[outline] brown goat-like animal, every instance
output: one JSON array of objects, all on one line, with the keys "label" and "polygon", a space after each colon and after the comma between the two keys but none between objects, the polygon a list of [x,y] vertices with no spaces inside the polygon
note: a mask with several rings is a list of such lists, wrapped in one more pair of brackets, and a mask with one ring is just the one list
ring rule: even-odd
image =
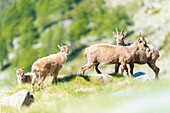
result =
[{"label": "brown goat-like animal", "polygon": [[[149,49],[143,49],[143,48],[137,51],[134,57],[134,63],[140,64],[144,64],[147,63],[151,69],[155,72],[156,78],[159,79],[159,75],[158,77],[159,71],[160,70],[156,65],[156,60],[157,60],[159,56],[159,52],[158,49],[157,49],[153,46],[149,44],[147,44],[147,45]],[[128,46],[132,44],[133,43],[124,43],[124,37],[125,37],[127,32],[125,33],[123,33],[125,28],[124,27],[119,35],[119,33],[116,27],[116,34],[114,31],[113,34],[114,35],[118,46]],[[119,69],[120,64],[116,64],[115,66],[115,70],[114,74],[117,74]],[[129,63],[130,65],[130,70],[132,76],[133,74],[133,69],[134,67],[133,63]],[[145,37],[141,34],[140,32],[141,37]]]},{"label": "brown goat-like animal", "polygon": [[16,72],[18,84],[21,85],[23,83],[31,83],[32,77],[32,75],[28,73],[24,74],[24,68],[25,70],[24,66],[22,69],[18,69],[14,68],[14,69]]},{"label": "brown goat-like animal", "polygon": [[48,74],[51,73],[53,73],[53,82],[51,83],[56,83],[57,81],[57,77],[59,73],[60,70],[62,69],[63,65],[66,61],[68,57],[69,51],[69,45],[67,46],[59,46],[58,44],[58,46],[60,50],[60,52],[59,53],[50,55],[46,57],[41,58],[34,62],[32,66],[32,72],[30,73],[33,73],[32,84],[31,83],[32,87],[31,91],[33,92],[34,90],[35,81],[38,77],[38,85],[40,89],[43,89],[43,82]]},{"label": "brown goat-like animal", "polygon": [[146,42],[144,38],[142,37],[137,39],[139,40],[135,42],[135,43],[130,46],[118,46],[103,44],[96,44],[86,48],[84,52],[85,57],[87,57],[88,63],[86,65],[82,66],[82,71],[81,71],[84,75],[85,70],[86,70],[94,66],[97,73],[101,73],[98,68],[98,66],[100,63],[105,64],[118,64],[120,63],[122,67],[122,71],[123,70],[125,69],[126,73],[126,76],[129,77],[128,70],[127,66],[126,65],[127,63],[132,62],[133,58],[135,54],[141,46],[142,47],[146,45]]}]

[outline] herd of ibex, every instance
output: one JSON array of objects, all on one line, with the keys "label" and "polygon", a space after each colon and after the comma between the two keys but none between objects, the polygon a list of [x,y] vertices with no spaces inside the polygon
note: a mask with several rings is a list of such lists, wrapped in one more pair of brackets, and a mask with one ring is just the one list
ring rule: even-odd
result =
[{"label": "herd of ibex", "polygon": [[[143,64],[147,63],[151,69],[155,72],[156,77],[155,78],[159,79],[159,69],[156,65],[155,63],[159,56],[159,52],[158,49],[147,43],[141,32],[140,36],[135,43],[124,43],[124,36],[125,38],[127,31],[125,34],[124,31],[124,27],[120,33],[118,31],[116,27],[116,34],[114,31],[113,34],[115,37],[117,43],[117,47],[116,45],[102,44],[96,44],[92,45],[89,47],[85,48],[84,55],[87,59],[88,63],[82,67],[81,73],[84,74],[86,70],[92,67],[94,67],[94,68],[98,74],[101,74],[101,72],[98,68],[98,67],[100,63],[105,64],[115,64],[115,70],[114,74],[118,74],[119,67],[121,64],[121,73],[122,75],[125,69],[126,72],[126,77],[130,77],[129,76],[127,65],[128,63],[130,66],[130,74],[133,75],[133,73],[134,63]],[[69,45],[63,46],[58,46],[60,50],[60,52],[59,53],[50,55],[39,59],[33,63],[31,73],[24,74],[24,68],[22,69],[15,69],[16,72],[19,85],[23,83],[31,83],[31,90],[33,93],[34,89],[35,82],[38,82],[39,89],[43,89],[43,83],[46,77],[51,73],[53,74],[53,79],[52,83],[56,83],[59,72],[62,68],[68,57],[69,51]]]}]

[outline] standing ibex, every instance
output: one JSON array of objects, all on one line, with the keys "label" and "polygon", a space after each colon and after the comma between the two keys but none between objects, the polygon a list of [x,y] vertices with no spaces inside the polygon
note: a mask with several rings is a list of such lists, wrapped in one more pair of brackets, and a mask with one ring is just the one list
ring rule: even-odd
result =
[{"label": "standing ibex", "polygon": [[53,83],[56,83],[58,74],[60,73],[58,72],[62,69],[63,65],[66,61],[68,57],[69,51],[69,45],[67,46],[59,46],[58,44],[58,46],[60,50],[60,52],[59,53],[50,55],[46,57],[41,58],[34,62],[34,64],[32,66],[32,72],[30,73],[33,73],[32,84],[32,93],[34,90],[34,85],[37,78],[38,78],[38,85],[40,89],[43,89],[43,82],[45,79],[48,74],[49,76],[49,73],[53,73]]},{"label": "standing ibex", "polygon": [[82,66],[82,71],[83,75],[85,71],[86,70],[94,66],[97,73],[101,73],[98,68],[98,66],[100,63],[105,64],[118,64],[120,63],[122,67],[122,74],[123,72],[124,68],[126,72],[126,76],[129,77],[128,70],[127,66],[125,65],[133,61],[134,56],[140,47],[142,47],[146,46],[146,42],[144,38],[145,37],[140,37],[142,38],[138,38],[138,39],[135,43],[130,46],[118,46],[103,44],[96,44],[86,48],[85,49],[84,54],[86,58],[87,56],[88,63],[86,65]]},{"label": "standing ibex", "polygon": [[[143,64],[147,63],[149,66],[155,73],[157,79],[159,78],[158,73],[159,75],[159,70],[160,70],[156,65],[155,63],[159,56],[159,52],[158,49],[157,49],[153,46],[149,44],[147,44],[149,49],[139,49],[135,54],[134,59],[134,63]],[[127,32],[123,33],[125,28],[123,28],[121,32],[120,31],[120,35],[117,29],[116,27],[116,34],[114,31],[113,34],[114,35],[118,46],[128,46],[132,44],[133,43],[124,43],[124,37],[125,37]],[[130,63],[130,70],[132,76],[133,74],[133,70],[134,66],[133,63],[130,62],[129,65]],[[116,64],[115,67],[115,72],[113,73],[117,74],[118,72],[118,71],[120,64]],[[141,34],[140,32],[141,37],[145,37]]]}]

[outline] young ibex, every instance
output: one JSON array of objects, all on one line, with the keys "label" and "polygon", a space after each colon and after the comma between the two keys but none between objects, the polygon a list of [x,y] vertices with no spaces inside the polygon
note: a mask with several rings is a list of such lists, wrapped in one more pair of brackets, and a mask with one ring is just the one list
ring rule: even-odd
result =
[{"label": "young ibex", "polygon": [[14,68],[14,69],[16,72],[18,84],[21,85],[23,83],[31,83],[32,77],[32,75],[28,73],[24,74],[24,68],[25,70],[24,66],[22,69],[18,69]]},{"label": "young ibex", "polygon": [[[139,49],[136,53],[134,57],[134,63],[143,64],[147,63],[151,69],[155,72],[156,78],[159,79],[159,75],[158,77],[159,71],[160,69],[157,67],[155,63],[159,56],[159,52],[158,49],[157,49],[153,46],[149,44],[147,44],[149,49]],[[119,33],[117,29],[116,27],[116,34],[114,31],[113,34],[114,35],[118,46],[128,46],[132,44],[133,43],[124,43],[124,37],[125,37],[127,32],[123,33],[125,28],[124,27],[119,35]],[[120,64],[116,64],[115,66],[115,70],[114,74],[117,74],[118,72],[118,71]],[[134,66],[133,63],[129,63],[130,65],[130,70],[132,76],[133,74],[133,70]],[[145,37],[141,34],[140,33],[141,37]]]},{"label": "young ibex", "polygon": [[103,44],[96,44],[86,48],[84,52],[85,57],[87,57],[88,63],[86,65],[82,66],[82,71],[81,71],[84,75],[85,70],[86,70],[94,66],[95,69],[97,73],[101,73],[98,68],[98,66],[100,63],[105,64],[118,64],[120,63],[122,67],[122,72],[125,68],[126,74],[126,76],[129,77],[128,70],[126,64],[132,62],[133,58],[135,54],[138,50],[141,46],[142,47],[146,46],[146,42],[144,38],[142,37],[140,38],[138,38],[138,39],[135,43],[130,46],[118,46]]},{"label": "young ibex", "polygon": [[40,89],[43,89],[43,82],[48,74],[51,73],[53,73],[53,83],[56,83],[58,74],[60,73],[58,72],[62,69],[63,65],[66,61],[68,57],[69,51],[69,45],[67,46],[59,46],[58,44],[58,46],[60,50],[60,52],[59,53],[50,55],[46,57],[44,57],[40,59],[39,59],[33,63],[32,68],[32,72],[30,73],[33,73],[32,84],[32,88],[31,90],[33,93],[34,89],[35,81],[38,77],[38,85]]}]

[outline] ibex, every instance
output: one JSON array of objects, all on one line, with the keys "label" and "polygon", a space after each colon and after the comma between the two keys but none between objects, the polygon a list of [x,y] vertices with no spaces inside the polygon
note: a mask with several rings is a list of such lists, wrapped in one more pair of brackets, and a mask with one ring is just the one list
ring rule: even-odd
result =
[{"label": "ibex", "polygon": [[144,38],[145,37],[140,37],[142,38],[138,38],[138,39],[135,43],[130,46],[118,46],[103,44],[96,44],[86,48],[85,49],[84,54],[86,58],[87,56],[88,63],[86,65],[82,66],[82,71],[81,71],[84,75],[85,70],[86,70],[94,66],[97,73],[101,73],[98,68],[98,66],[100,63],[105,64],[118,64],[120,63],[122,67],[122,72],[125,68],[126,74],[126,76],[129,77],[128,70],[127,66],[125,65],[131,62],[133,62],[133,59],[136,53],[139,49],[140,47],[144,47],[147,44]]},{"label": "ibex", "polygon": [[[144,49],[144,48],[138,50],[135,54],[133,59],[134,63],[141,64],[143,64],[147,63],[151,69],[155,72],[156,78],[159,79],[159,75],[158,77],[159,71],[160,69],[157,67],[155,63],[159,56],[159,52],[158,49],[157,49],[153,46],[149,44],[146,45],[148,45],[148,49]],[[125,37],[127,32],[123,33],[125,28],[124,27],[120,33],[119,33],[116,27],[116,34],[113,30],[113,35],[114,35],[118,46],[128,46],[132,44],[133,43],[127,43],[127,45],[124,41],[124,37]],[[130,72],[132,76],[133,74],[133,69],[134,67],[133,63],[130,62],[129,65],[130,63]],[[114,74],[117,74],[119,69],[120,64],[116,64],[115,66],[115,70]],[[144,37],[140,32],[141,37],[143,37],[144,39]]]},{"label": "ibex", "polygon": [[28,73],[24,74],[24,68],[25,70],[24,66],[22,69],[18,69],[14,68],[14,69],[16,72],[18,84],[20,85],[24,83],[31,83],[32,77],[32,75]]},{"label": "ibex", "polygon": [[69,51],[69,46],[71,45],[65,46],[59,46],[58,44],[58,48],[60,49],[60,52],[56,54],[52,54],[48,56],[41,58],[34,62],[32,66],[32,72],[30,73],[33,73],[32,84],[31,82],[32,88],[31,90],[33,93],[34,89],[34,85],[37,78],[38,78],[38,85],[40,89],[43,89],[43,83],[47,75],[49,75],[49,73],[53,73],[53,79],[52,83],[56,83],[57,81],[57,77],[59,73],[60,70],[62,69],[63,65],[66,61],[68,57]]}]

